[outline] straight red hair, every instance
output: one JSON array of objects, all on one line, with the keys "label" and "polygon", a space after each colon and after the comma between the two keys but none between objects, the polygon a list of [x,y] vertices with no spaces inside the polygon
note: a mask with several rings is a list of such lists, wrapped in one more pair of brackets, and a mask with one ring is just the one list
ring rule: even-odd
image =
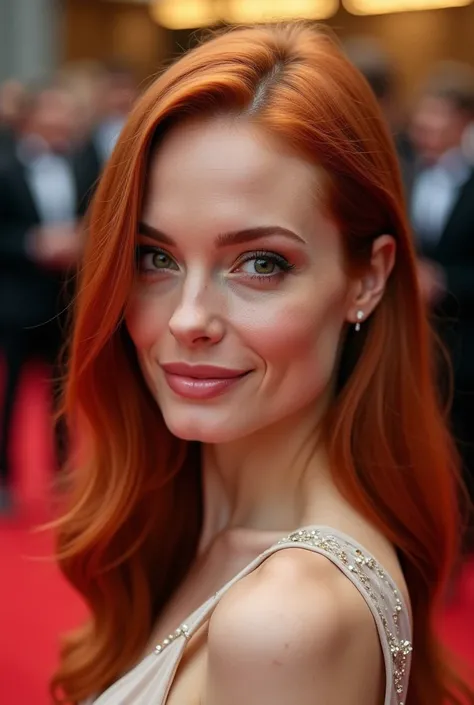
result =
[{"label": "straight red hair", "polygon": [[55,701],[75,703],[106,688],[135,663],[143,651],[157,617],[194,557],[201,525],[201,493],[198,448],[172,437],[144,384],[122,318],[134,277],[134,249],[150,151],[166,130],[190,115],[206,117],[227,113],[255,122],[290,148],[325,171],[327,178],[327,205],[340,228],[350,266],[364,266],[376,236],[389,232],[397,241],[397,259],[383,299],[357,339],[348,334],[338,391],[325,422],[326,440],[335,481],[353,506],[378,527],[398,550],[410,592],[414,618],[414,651],[407,705],[441,705],[445,703],[474,703],[474,697],[454,675],[435,638],[433,620],[458,550],[460,531],[456,458],[435,391],[430,330],[418,290],[415,257],[406,219],[397,159],[379,107],[366,82],[345,57],[327,32],[299,24],[233,30],[189,52],[157,79],[136,105],[104,174],[94,201],[80,282],[64,405],[71,426],[79,429],[81,462],[74,470],[69,509],[59,522],[59,561],[64,575],[85,599],[92,614],[88,624],[65,641],[60,666],[52,684]]}]

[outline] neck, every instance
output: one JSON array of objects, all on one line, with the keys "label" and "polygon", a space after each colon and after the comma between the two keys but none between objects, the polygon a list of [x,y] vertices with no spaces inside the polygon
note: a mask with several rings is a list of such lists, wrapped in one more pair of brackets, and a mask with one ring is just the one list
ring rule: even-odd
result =
[{"label": "neck", "polygon": [[328,461],[323,445],[319,440],[318,428],[313,414],[301,414],[258,432],[251,437],[220,445],[205,445],[202,450],[202,464],[204,499],[204,523],[201,544],[203,550],[217,535],[233,529],[246,529],[253,532],[290,531],[300,526],[311,523],[316,500],[332,486]]}]

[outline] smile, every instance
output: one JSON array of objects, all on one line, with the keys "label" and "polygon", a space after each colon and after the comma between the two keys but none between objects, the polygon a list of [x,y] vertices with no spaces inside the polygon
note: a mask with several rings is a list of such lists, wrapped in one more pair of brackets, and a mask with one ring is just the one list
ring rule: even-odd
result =
[{"label": "smile", "polygon": [[206,400],[221,395],[233,387],[249,374],[249,370],[244,371],[204,365],[194,366],[179,363],[161,364],[167,384],[174,393],[184,398]]}]

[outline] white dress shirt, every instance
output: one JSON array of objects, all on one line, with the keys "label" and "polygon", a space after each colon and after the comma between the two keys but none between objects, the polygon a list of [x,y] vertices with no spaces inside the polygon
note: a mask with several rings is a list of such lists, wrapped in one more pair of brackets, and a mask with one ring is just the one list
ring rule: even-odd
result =
[{"label": "white dress shirt", "polygon": [[32,136],[21,141],[18,147],[18,155],[25,168],[25,177],[31,192],[40,220],[41,224],[45,226],[74,221],[76,217],[76,203],[77,199],[76,186],[71,166],[66,156],[56,154],[48,150],[47,146],[40,140]]},{"label": "white dress shirt", "polygon": [[117,118],[115,119],[107,120],[98,125],[94,137],[94,141],[101,163],[105,164],[111,155],[114,148],[119,137],[125,122],[125,118]]},{"label": "white dress shirt", "polygon": [[445,153],[436,164],[423,170],[416,179],[414,184],[411,208],[411,218],[415,231],[422,241],[432,246],[437,244],[444,230],[458,197],[460,189],[468,179],[471,172],[471,166],[461,151],[456,149]]}]

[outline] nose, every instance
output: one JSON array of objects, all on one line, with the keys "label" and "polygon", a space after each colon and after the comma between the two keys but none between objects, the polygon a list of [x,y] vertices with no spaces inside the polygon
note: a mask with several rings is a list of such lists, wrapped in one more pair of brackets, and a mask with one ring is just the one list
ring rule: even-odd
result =
[{"label": "nose", "polygon": [[190,282],[184,285],[181,299],[169,321],[169,330],[178,342],[185,346],[190,347],[213,345],[219,342],[224,336],[225,328],[223,320],[215,309],[215,298],[204,284],[200,285]]}]

